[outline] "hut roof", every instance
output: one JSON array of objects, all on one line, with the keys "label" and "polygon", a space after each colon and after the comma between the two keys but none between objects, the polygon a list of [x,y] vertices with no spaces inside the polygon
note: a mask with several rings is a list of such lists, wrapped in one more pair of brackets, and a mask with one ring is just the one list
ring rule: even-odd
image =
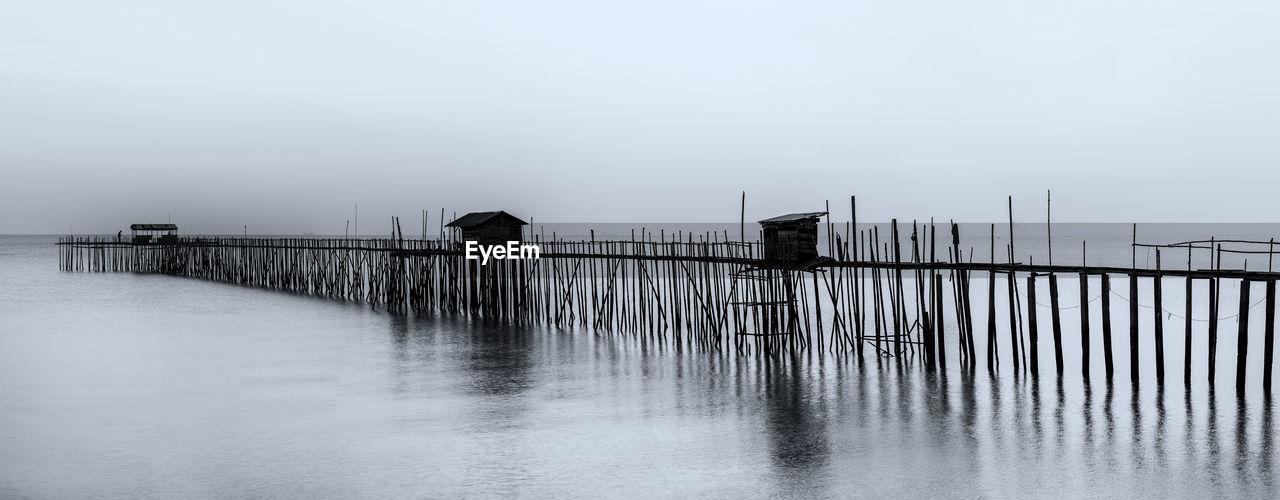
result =
[{"label": "hut roof", "polygon": [[175,224],[164,223],[166,224],[131,224],[130,229],[136,231],[140,230],[147,231],[174,231],[178,229]]},{"label": "hut roof", "polygon": [[528,223],[504,211],[490,211],[488,212],[477,212],[469,213],[447,224],[446,227],[454,227],[465,228],[502,221],[515,223],[521,225],[527,225]]},{"label": "hut roof", "polygon": [[761,224],[781,224],[805,221],[808,220],[816,220],[820,217],[827,214],[827,212],[810,212],[806,213],[796,213],[783,215],[758,221]]}]

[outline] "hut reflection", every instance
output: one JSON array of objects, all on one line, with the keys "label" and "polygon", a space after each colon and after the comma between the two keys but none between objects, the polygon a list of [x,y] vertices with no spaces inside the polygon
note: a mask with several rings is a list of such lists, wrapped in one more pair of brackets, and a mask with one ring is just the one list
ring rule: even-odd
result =
[{"label": "hut reflection", "polygon": [[[820,387],[813,387],[814,382],[804,370],[805,362],[793,360],[789,362],[761,366],[764,373],[766,423],[773,464],[784,477],[809,478],[816,472],[826,468],[831,453],[828,432],[827,413]],[[807,487],[803,485],[791,485],[802,489]]]},{"label": "hut reflection", "polygon": [[468,329],[470,343],[461,364],[466,368],[469,374],[468,388],[470,393],[493,396],[508,396],[522,393],[534,385],[531,373],[533,365],[531,353],[533,346],[528,333],[509,326],[476,321],[472,323]]},{"label": "hut reflection", "polygon": [[[452,364],[458,367],[465,382],[462,387],[465,392],[478,395],[504,396],[521,393],[533,386],[532,336],[528,332],[506,325],[477,320],[465,322],[436,318],[409,318],[404,315],[390,315],[388,327],[392,354],[397,364],[397,392],[402,393],[422,384],[414,375],[438,371],[440,367],[426,367],[425,363],[434,363],[438,354],[449,351]],[[461,348],[442,351],[431,347],[431,343],[447,343]]]}]

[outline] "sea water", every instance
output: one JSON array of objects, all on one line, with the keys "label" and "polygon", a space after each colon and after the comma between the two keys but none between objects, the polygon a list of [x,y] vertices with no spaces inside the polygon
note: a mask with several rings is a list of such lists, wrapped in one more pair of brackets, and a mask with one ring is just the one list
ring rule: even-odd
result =
[{"label": "sea water", "polygon": [[[1155,384],[1149,348],[1154,315],[1149,280],[1140,286],[1143,376],[1138,386],[1128,383],[1126,279],[1113,279],[1116,379],[1109,384],[1102,375],[1099,319],[1093,321],[1090,383],[1081,377],[1077,279],[1061,276],[1066,377],[1055,377],[1047,308],[1040,307],[1040,377],[1011,370],[1004,351],[1000,373],[963,369],[954,357],[943,374],[928,374],[915,358],[837,357],[818,352],[773,360],[644,344],[634,337],[572,328],[518,327],[446,314],[394,315],[359,304],[168,276],[58,272],[54,236],[0,236],[0,498],[203,498],[604,497],[976,497],[980,496],[1277,497],[1274,403],[1259,388],[1262,347],[1254,333],[1246,394],[1235,394],[1233,363],[1220,367],[1215,390],[1204,380],[1205,360],[1197,353],[1192,390],[1182,387],[1182,319],[1165,316],[1167,381]],[[1054,227],[1054,263],[1085,257],[1091,265],[1143,265],[1148,253],[1131,254],[1129,225],[1067,228]],[[1272,226],[1139,227],[1139,240],[1181,241],[1211,234],[1267,240]],[[1017,261],[1047,263],[1045,233],[1016,225]],[[1234,352],[1237,284],[1223,289],[1222,358]],[[990,257],[988,225],[963,225],[964,253]],[[1164,299],[1170,314],[1183,314],[1183,280],[1167,278]],[[985,302],[974,306],[979,351],[985,348]],[[1205,318],[1205,291],[1197,284],[1193,317]],[[630,237],[625,230],[599,225],[598,239]],[[1195,321],[1195,353],[1203,352],[1205,325]],[[985,301],[985,278],[974,273],[974,297]],[[554,232],[576,238],[584,225],[564,225]],[[736,235],[737,224],[695,226]],[[999,303],[1001,335],[1007,335],[1007,304]],[[1261,308],[1253,308],[1251,333],[1261,331]],[[956,356],[954,321],[946,333],[951,355]],[[1264,271],[1266,258],[1254,255],[1247,266]],[[1048,304],[1047,286],[1042,284],[1037,302]]]}]

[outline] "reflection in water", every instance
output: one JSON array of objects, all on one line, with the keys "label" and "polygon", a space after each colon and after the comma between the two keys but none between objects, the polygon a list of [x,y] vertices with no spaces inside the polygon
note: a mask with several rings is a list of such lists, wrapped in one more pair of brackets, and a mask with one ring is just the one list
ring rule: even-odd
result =
[{"label": "reflection in water", "polygon": [[[720,354],[665,352],[552,332],[526,332],[476,322],[447,333],[392,317],[390,330],[393,358],[411,374],[416,363],[449,361],[464,398],[473,400],[470,440],[486,442],[486,429],[506,429],[518,435],[536,426],[527,419],[556,409],[546,406],[567,392],[583,392],[577,404],[592,412],[613,415],[618,433],[637,432],[645,438],[616,449],[610,447],[577,449],[581,454],[650,453],[647,442],[661,443],[664,431],[685,436],[673,446],[711,446],[710,460],[729,460],[726,449],[760,449],[770,472],[755,479],[772,481],[767,490],[782,494],[825,494],[893,492],[892,482],[876,482],[877,474],[899,477],[903,465],[931,479],[934,488],[954,488],[957,480],[969,487],[932,490],[937,494],[1020,494],[1047,488],[1082,494],[1194,494],[1200,492],[1269,493],[1273,491],[1271,399],[1222,409],[1214,394],[1143,392],[1135,385],[1127,386],[1127,404],[1115,405],[1118,389],[1108,382],[1102,390],[1086,382],[1073,386],[1069,378],[983,376],[960,368],[948,373],[928,373],[910,363],[859,364],[820,358],[740,359]],[[722,422],[731,428],[711,444],[688,434],[684,426],[716,426]],[[529,458],[491,444],[478,448],[514,463]],[[536,470],[499,476],[534,482]],[[569,436],[581,430],[569,426],[552,430]],[[1224,437],[1219,418],[1233,422]],[[1223,439],[1232,444],[1231,453],[1222,456]],[[1250,419],[1250,408],[1261,411],[1259,419]],[[735,460],[753,461],[750,451]],[[485,469],[492,473],[498,465],[490,461]],[[1223,465],[1235,473],[1222,477]]]},{"label": "reflection in water", "polygon": [[415,370],[413,364],[434,361],[435,350],[440,346],[432,346],[431,342],[442,340],[452,344],[466,347],[451,353],[463,361],[457,365],[465,370],[467,382],[465,386],[468,392],[481,396],[514,396],[534,386],[530,372],[532,365],[532,342],[529,333],[507,325],[476,320],[464,330],[468,335],[461,338],[439,339],[431,338],[432,328],[439,326],[438,320],[424,319],[411,320],[404,315],[389,315],[392,351],[401,374],[412,374]]},{"label": "reflection in water", "polygon": [[[1241,399],[1232,409],[1221,408],[1213,395],[1182,394],[1185,400],[1174,404],[1161,386],[1148,393],[1128,385],[1127,404],[1116,406],[1117,388],[1107,382],[1098,402],[1097,388],[1086,382],[1072,387],[1069,378],[982,376],[959,368],[951,373],[927,373],[908,363],[856,364],[821,358],[739,359],[730,356],[655,351],[552,333],[528,333],[476,322],[448,336],[392,318],[391,327],[392,353],[398,363],[423,362],[422,352],[445,349],[459,374],[459,390],[477,400],[471,413],[474,440],[484,441],[486,427],[528,430],[527,414],[547,411],[541,396],[564,393],[563,383],[586,388],[585,406],[621,405],[611,413],[621,422],[634,421],[649,438],[701,421],[734,423],[735,430],[714,446],[760,447],[770,472],[757,478],[772,478],[769,491],[798,494],[841,494],[853,487],[870,494],[893,483],[875,483],[876,474],[900,475],[903,463],[924,475],[935,474],[935,487],[963,480],[974,489],[936,490],[939,494],[1012,494],[1050,487],[1087,494],[1191,494],[1197,492],[1269,493],[1273,491],[1271,400],[1252,406],[1262,412],[1258,420],[1249,418],[1250,405]],[[496,447],[481,446],[487,452],[518,463],[524,457]],[[1233,424],[1224,437],[1217,423],[1225,415]],[[534,470],[506,476],[534,480]],[[1233,445],[1227,457],[1222,455],[1223,438]],[[1022,471],[1012,478],[999,471],[1012,468]],[[571,434],[577,430],[568,426],[555,431]],[[742,430],[754,427],[764,430],[760,435]],[[1173,451],[1169,435],[1180,436]],[[591,449],[607,455],[621,450]],[[1235,473],[1222,478],[1223,465]],[[695,436],[680,446],[696,446]]]},{"label": "reflection in water", "polygon": [[1167,419],[1165,407],[1165,388],[1163,384],[1158,384],[1155,400],[1155,427],[1153,439],[1153,450],[1155,465],[1163,470],[1168,466],[1166,447],[1166,425]]},{"label": "reflection in water", "polygon": [[[1183,407],[1185,414],[1183,437],[1181,444],[1181,449],[1185,456],[1184,461],[1187,466],[1197,463],[1202,452],[1196,445],[1201,437],[1199,428],[1196,422],[1196,413],[1191,391],[1189,388],[1184,390],[1184,402]],[[1184,466],[1184,473],[1188,472]]]},{"label": "reflection in water", "polygon": [[1128,418],[1131,428],[1129,460],[1137,472],[1143,472],[1146,467],[1147,456],[1144,447],[1142,404],[1139,384],[1131,383],[1130,412]]},{"label": "reflection in water", "polygon": [[1246,482],[1252,473],[1250,465],[1254,458],[1248,444],[1248,419],[1247,402],[1244,397],[1237,395],[1236,399],[1237,405],[1235,413],[1235,429],[1234,434],[1236,449],[1234,454],[1235,458],[1235,469],[1237,482]]},{"label": "reflection in water", "polygon": [[[1095,427],[1093,385],[1086,380],[1083,386],[1083,402],[1081,414],[1083,420],[1082,424],[1083,442],[1081,452],[1086,455],[1093,456],[1097,456],[1099,452],[1096,440],[1096,432]],[[1088,468],[1091,474],[1096,474],[1098,469],[1097,464],[1091,464]]]},{"label": "reflection in water", "polygon": [[471,329],[472,333],[470,340],[471,348],[464,364],[470,373],[470,389],[479,395],[496,396],[508,396],[518,394],[532,387],[533,383],[530,378],[531,358],[529,336],[516,329],[501,325],[485,325],[484,327]]},{"label": "reflection in water", "polygon": [[800,491],[812,487],[811,483],[825,475],[829,448],[825,403],[821,394],[812,394],[810,375],[802,370],[804,361],[794,358],[782,363],[765,363],[762,367],[765,392],[765,420],[768,440],[771,449],[772,462],[783,484],[778,488],[782,491]]},{"label": "reflection in water", "polygon": [[1065,414],[1067,409],[1062,376],[1057,376],[1055,385],[1056,405],[1054,410],[1055,438],[1055,450],[1058,460],[1062,459],[1066,446],[1066,418]]},{"label": "reflection in water", "polygon": [[1206,431],[1207,456],[1206,465],[1210,474],[1210,479],[1216,484],[1221,481],[1221,470],[1220,466],[1221,460],[1221,438],[1217,424],[1218,414],[1216,393],[1212,387],[1209,389],[1208,400]]},{"label": "reflection in water", "polygon": [[1258,468],[1260,472],[1259,482],[1263,484],[1273,484],[1275,471],[1273,467],[1274,429],[1272,419],[1273,406],[1272,397],[1268,394],[1262,402],[1261,424],[1259,433],[1260,441],[1258,448],[1260,456],[1258,460]]}]

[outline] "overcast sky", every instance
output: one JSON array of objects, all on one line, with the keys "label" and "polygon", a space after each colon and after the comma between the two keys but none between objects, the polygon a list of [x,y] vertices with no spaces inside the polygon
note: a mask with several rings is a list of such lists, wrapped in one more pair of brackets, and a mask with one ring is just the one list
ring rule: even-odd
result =
[{"label": "overcast sky", "polygon": [[394,214],[416,229],[421,209],[458,211],[504,209],[543,221],[736,221],[741,190],[748,191],[748,218],[819,209],[830,198],[838,218],[847,218],[848,195],[858,195],[860,220],[934,218],[979,221],[1003,219],[1007,195],[1014,195],[1020,219],[1041,219],[1045,189],[1054,190],[1055,219],[1066,221],[1280,221],[1280,3],[1273,1],[695,1],[316,1],[176,2],[9,0],[0,9],[0,233],[115,231],[131,222],[175,220],[190,232],[304,232],[340,233],[358,201],[362,225],[381,226]]}]

